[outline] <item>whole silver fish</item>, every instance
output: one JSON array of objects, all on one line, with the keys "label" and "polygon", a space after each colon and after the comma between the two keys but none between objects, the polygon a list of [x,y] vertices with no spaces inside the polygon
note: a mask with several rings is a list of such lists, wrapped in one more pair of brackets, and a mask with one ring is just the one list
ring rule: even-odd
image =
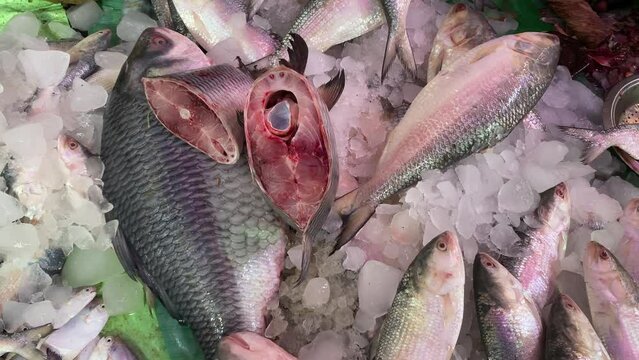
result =
[{"label": "whole silver fish", "polygon": [[514,277],[496,260],[487,254],[479,252],[475,258],[473,279],[475,302],[481,337],[487,353],[488,359],[511,360],[528,359],[541,359],[543,355],[543,324],[536,305],[523,288],[520,282]]},{"label": "whole silver fish", "polygon": [[221,42],[227,40],[233,41],[242,49],[242,54],[235,54],[247,63],[254,62],[274,53],[277,48],[277,41],[267,32],[246,22],[247,14],[254,11],[252,3],[245,0],[172,0],[176,10],[190,32],[198,43],[208,51]]},{"label": "whole silver fish", "polygon": [[453,5],[439,27],[437,34],[434,40],[428,60],[427,81],[430,82],[440,71],[445,70],[454,62],[465,55],[468,51],[485,42],[493,39],[498,36],[483,15],[483,14],[469,7],[468,5],[462,3]]},{"label": "whole silver fish", "polygon": [[411,75],[415,75],[417,70],[415,61],[411,46],[406,29],[406,20],[411,0],[383,0],[384,11],[389,29],[387,42],[384,57],[381,76],[382,83],[395,57],[398,56],[405,69],[409,71]]},{"label": "whole silver fish", "polygon": [[590,241],[586,248],[583,261],[584,277],[589,304],[594,328],[604,344],[608,352],[613,359],[639,359],[639,291],[636,284],[610,251],[601,244]]},{"label": "whole silver fish", "polygon": [[619,246],[619,259],[626,270],[636,282],[639,282],[639,256],[636,255],[639,253],[639,198],[636,198],[629,201],[624,210],[624,213],[620,220],[624,228],[624,234]]},{"label": "whole silver fish", "polygon": [[465,277],[463,256],[456,235],[451,232],[444,232],[435,238],[421,250],[406,271],[400,283],[391,308],[380,329],[378,337],[372,346],[370,360],[387,360],[400,359],[404,360],[437,359],[450,360],[461,329],[464,306],[464,289]]},{"label": "whole silver fish", "polygon": [[504,36],[476,47],[455,63],[453,68],[432,80],[415,98],[403,119],[390,133],[373,177],[357,189],[347,194],[335,202],[334,211],[347,219],[338,240],[338,246],[342,246],[352,238],[373,213],[376,206],[392,195],[417,181],[425,169],[443,169],[472,154],[495,144],[509,134],[512,130],[535,105],[541,97],[552,80],[559,56],[559,42],[556,36],[543,33],[523,33],[515,35]]},{"label": "whole silver fish", "polygon": [[40,351],[36,349],[36,343],[45,336],[52,332],[52,328],[50,325],[44,326],[9,335],[0,335],[0,355],[9,354],[14,354],[28,360],[45,360],[46,358]]},{"label": "whole silver fish", "polygon": [[580,360],[584,359],[593,360],[609,360],[610,356],[586,316],[572,299],[564,293],[556,298],[552,304],[549,317],[549,324],[546,332],[545,355],[545,360]]},{"label": "whole silver fish", "polygon": [[565,133],[579,139],[584,142],[586,146],[583,153],[583,160],[587,163],[591,162],[609,148],[614,146],[622,150],[634,160],[639,160],[639,124],[622,124],[607,130],[599,131],[588,129],[564,127],[560,127]]},{"label": "whole silver fish", "polygon": [[541,194],[541,203],[535,213],[539,226],[526,230],[521,239],[515,243],[516,251],[520,256],[511,257],[503,255],[499,257],[499,262],[517,278],[539,308],[543,309],[552,296],[555,288],[554,280],[559,272],[558,263],[565,254],[566,243],[570,224],[570,202],[569,193],[565,183],[561,183]]},{"label": "whole silver fish", "polygon": [[114,241],[115,250],[128,272],[140,277],[162,301],[173,316],[184,321],[194,332],[207,359],[215,359],[217,346],[223,335],[238,331],[264,332],[266,305],[277,293],[285,252],[285,236],[280,224],[252,180],[245,158],[232,165],[217,164],[206,155],[172,134],[155,119],[145,97],[141,79],[208,66],[208,60],[195,44],[179,34],[164,28],[149,28],[143,32],[124,66],[108,102],[105,115],[101,156],[105,164],[104,195],[115,207],[106,218],[119,220],[119,232]]}]

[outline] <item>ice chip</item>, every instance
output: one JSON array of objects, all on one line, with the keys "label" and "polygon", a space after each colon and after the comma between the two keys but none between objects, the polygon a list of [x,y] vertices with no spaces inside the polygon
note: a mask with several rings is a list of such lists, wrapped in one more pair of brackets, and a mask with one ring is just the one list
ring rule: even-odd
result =
[{"label": "ice chip", "polygon": [[110,316],[132,313],[144,307],[144,292],[141,284],[131,279],[128,275],[123,273],[119,275],[108,278],[104,283],[102,287],[102,296],[106,309]]},{"label": "ice chip", "polygon": [[518,213],[522,213],[528,211],[534,207],[536,200],[537,193],[532,188],[530,184],[525,180],[521,178],[516,178],[510,180],[503,185],[499,191],[498,196],[498,203],[500,211],[508,211]]},{"label": "ice chip", "polygon": [[123,54],[119,52],[109,51],[100,51],[95,54],[94,58],[97,65],[102,68],[109,69],[120,69],[123,65],[127,58],[127,55]]},{"label": "ice chip", "polygon": [[329,301],[330,295],[330,286],[328,282],[325,278],[318,277],[309,280],[304,290],[303,297],[303,303],[306,308],[317,308],[325,304]]},{"label": "ice chip", "polygon": [[335,58],[313,49],[309,49],[309,53],[307,65],[305,71],[305,75],[309,76],[321,74],[325,73],[331,70],[335,67],[336,62]]},{"label": "ice chip", "polygon": [[468,238],[472,236],[475,231],[477,224],[477,215],[472,202],[470,195],[464,195],[460,200],[458,204],[457,213],[457,218],[455,224],[456,229],[460,236],[464,238]]},{"label": "ice chip", "polygon": [[354,328],[359,331],[363,333],[373,330],[375,326],[376,322],[376,318],[371,315],[360,309],[359,309],[355,315],[354,324]]},{"label": "ice chip", "polygon": [[390,307],[394,298],[397,287],[402,276],[401,271],[376,260],[370,260],[364,264],[359,274],[358,281],[359,308],[374,317],[378,317],[386,313]]},{"label": "ice chip", "polygon": [[54,285],[47,288],[44,292],[44,299],[50,301],[54,307],[54,308],[59,309],[63,305],[70,299],[73,294],[73,289],[69,286],[64,286]]},{"label": "ice chip", "polygon": [[69,285],[75,287],[92,285],[100,283],[112,276],[122,274],[124,271],[113,249],[104,251],[94,250],[84,250],[75,248],[69,256],[62,271],[62,276]]},{"label": "ice chip", "polygon": [[95,242],[93,237],[89,230],[82,226],[72,225],[66,228],[62,236],[66,237],[66,242],[72,245],[76,246],[81,249],[88,249],[92,248]]},{"label": "ice chip", "polygon": [[47,27],[50,32],[60,39],[78,39],[82,37],[79,33],[67,25],[59,22],[52,21],[52,22],[47,23]]},{"label": "ice chip", "polygon": [[403,98],[404,101],[409,102],[409,103],[413,101],[417,95],[422,89],[422,87],[412,83],[405,83],[402,88]]},{"label": "ice chip", "polygon": [[103,107],[107,101],[108,94],[102,86],[89,84],[80,78],[76,78],[73,82],[73,88],[70,99],[70,106],[72,111],[81,112],[88,112],[88,111]]},{"label": "ice chip", "polygon": [[13,301],[8,301],[2,305],[2,319],[4,323],[5,329],[7,332],[12,333],[19,329],[24,323],[24,319],[23,317],[24,313],[29,306],[29,304],[21,303]]},{"label": "ice chip", "polygon": [[17,199],[3,192],[0,195],[0,227],[3,227],[21,218],[24,214],[22,205],[18,201]]},{"label": "ice chip", "polygon": [[288,253],[288,257],[291,262],[297,269],[301,269],[302,253],[302,249],[303,249],[302,245],[296,245],[288,250],[287,255]]},{"label": "ice chip", "polygon": [[403,244],[415,244],[422,236],[419,222],[409,215],[408,209],[395,214],[392,219],[390,226],[390,234],[392,239],[397,242]]},{"label": "ice chip", "polygon": [[563,160],[568,152],[568,147],[562,143],[558,141],[545,141],[547,142],[542,142],[531,151],[527,156],[533,161],[542,166],[551,167],[556,165]]},{"label": "ice chip", "polygon": [[472,165],[460,165],[455,168],[455,171],[466,194],[472,194],[478,192],[480,188],[481,182],[481,175],[479,170],[476,166]]},{"label": "ice chip", "polygon": [[32,37],[37,37],[40,29],[41,24],[37,17],[31,12],[25,12],[16,15],[11,18],[5,25],[4,30],[6,32],[17,34],[25,34]]},{"label": "ice chip", "polygon": [[340,360],[344,358],[346,347],[346,340],[344,336],[330,330],[321,332],[315,337],[311,343],[301,348],[298,355],[298,360]]},{"label": "ice chip", "polygon": [[2,140],[7,146],[10,151],[19,158],[41,158],[46,152],[46,143],[44,137],[44,130],[41,124],[34,123],[22,125],[12,128],[3,134]]},{"label": "ice chip", "polygon": [[45,88],[59,84],[65,75],[69,65],[70,57],[68,53],[62,51],[52,50],[44,51],[27,49],[23,50],[18,53],[18,58],[25,72],[28,81],[40,88]]},{"label": "ice chip", "polygon": [[117,27],[117,36],[124,41],[136,41],[142,32],[147,28],[157,26],[157,22],[145,14],[137,11],[130,11],[124,15]]},{"label": "ice chip", "polygon": [[82,31],[88,31],[93,25],[99,21],[103,14],[103,12],[99,5],[93,0],[90,0],[80,5],[70,8],[67,12],[67,16],[72,27]]},{"label": "ice chip", "polygon": [[42,326],[51,323],[55,315],[56,311],[51,302],[52,301],[43,301],[28,305],[23,314],[23,319],[26,325],[32,328]]},{"label": "ice chip", "polygon": [[33,123],[38,123],[42,126],[43,130],[44,137],[48,140],[57,140],[61,130],[63,129],[63,121],[61,117],[56,114],[52,113],[41,113],[30,117],[29,121]]},{"label": "ice chip", "polygon": [[23,277],[21,286],[18,291],[18,300],[22,302],[32,302],[44,300],[44,292],[52,283],[51,277],[40,267],[38,263],[34,263],[26,269],[26,277]]},{"label": "ice chip", "polygon": [[22,223],[20,224],[10,224],[0,229],[0,254],[25,259],[32,259],[40,247],[40,243],[37,232],[34,226],[30,224]]},{"label": "ice chip", "polygon": [[499,249],[502,254],[510,256],[511,255],[516,255],[511,252],[512,247],[519,238],[515,232],[512,227],[504,224],[497,224],[491,231],[489,237],[491,242]]}]

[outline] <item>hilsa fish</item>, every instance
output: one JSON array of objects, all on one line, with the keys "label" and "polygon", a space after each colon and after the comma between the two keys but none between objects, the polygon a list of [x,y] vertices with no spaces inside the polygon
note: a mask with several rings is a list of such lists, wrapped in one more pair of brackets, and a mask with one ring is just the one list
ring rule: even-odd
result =
[{"label": "hilsa fish", "polygon": [[582,359],[597,360],[611,360],[610,356],[595,331],[587,317],[573,300],[565,294],[562,294],[553,301],[548,319],[548,325],[546,333],[545,352],[545,360],[578,360]]},{"label": "hilsa fish", "polygon": [[172,133],[206,154],[215,161],[224,164],[233,164],[238,161],[243,150],[244,132],[238,120],[238,109],[242,109],[252,83],[251,78],[243,72],[228,64],[223,64],[197,70],[142,79],[147,99],[157,119]]},{"label": "hilsa fish", "polygon": [[580,140],[585,143],[585,147],[582,158],[585,163],[590,163],[610,147],[616,147],[622,150],[626,156],[630,156],[635,161],[639,159],[639,124],[620,124],[615,127],[601,131],[579,128],[563,127],[559,127],[563,132]]},{"label": "hilsa fish", "polygon": [[473,280],[475,303],[482,341],[486,350],[488,359],[541,359],[543,355],[543,345],[544,341],[543,324],[536,305],[533,300],[529,297],[521,284],[506,268],[488,254],[479,252],[475,258],[473,267],[474,271]]},{"label": "hilsa fish", "polygon": [[594,328],[604,344],[612,359],[639,359],[639,291],[636,284],[617,259],[607,248],[596,242],[592,241],[587,244],[583,260],[584,279]]},{"label": "hilsa fish", "polygon": [[169,132],[154,116],[147,102],[141,79],[192,70],[210,65],[207,58],[197,46],[182,35],[164,28],[149,28],[143,32],[124,66],[108,102],[105,115],[101,156],[105,164],[104,195],[115,207],[106,218],[119,220],[119,231],[114,240],[114,247],[127,272],[143,281],[162,302],[173,317],[182,321],[192,329],[207,359],[216,359],[217,344],[224,335],[240,331],[264,332],[266,305],[277,294],[285,253],[286,238],[280,223],[253,182],[245,157],[232,165],[217,164],[203,153]]},{"label": "hilsa fish", "polygon": [[434,359],[447,360],[451,357],[461,329],[464,307],[464,290],[465,278],[464,263],[457,236],[451,232],[444,232],[422,248],[404,274],[399,285],[389,313],[387,314],[376,338],[373,342],[370,356],[370,360],[392,360],[396,359],[409,360]]},{"label": "hilsa fish", "polygon": [[385,15],[389,31],[385,51],[381,75],[382,83],[394,59],[398,56],[403,66],[414,77],[417,71],[414,57],[406,28],[406,19],[410,4],[412,0],[382,0]]},{"label": "hilsa fish", "polygon": [[219,360],[297,360],[297,358],[291,355],[272,341],[255,333],[249,332],[237,332],[224,337],[219,344]]},{"label": "hilsa fish", "polygon": [[559,42],[556,36],[543,33],[522,33],[498,38],[478,46],[454,63],[448,71],[441,73],[423,88],[412,103],[401,122],[390,133],[373,177],[357,189],[336,200],[333,210],[346,221],[336,245],[341,247],[352,238],[371,216],[376,206],[397,192],[416,182],[425,169],[444,169],[472,154],[494,145],[508,134],[536,104],[552,80],[559,56]]},{"label": "hilsa fish", "polygon": [[623,215],[620,220],[624,229],[624,234],[619,245],[619,259],[626,270],[636,282],[639,282],[639,259],[637,255],[639,248],[639,198],[634,198],[625,206]]},{"label": "hilsa fish", "polygon": [[499,262],[519,280],[525,290],[535,302],[540,309],[544,308],[554,293],[555,286],[554,281],[559,272],[558,264],[565,254],[566,244],[570,223],[570,198],[567,186],[563,182],[542,193],[540,203],[535,212],[535,217],[540,226],[527,229],[523,234],[522,238],[514,244],[518,256],[511,257],[503,255],[499,256]]},{"label": "hilsa fish", "polygon": [[244,127],[249,161],[253,178],[268,200],[288,223],[303,233],[303,249],[301,274],[300,279],[304,278],[310,263],[313,242],[328,215],[334,199],[338,181],[338,159],[335,150],[334,137],[328,111],[335,105],[343,90],[345,82],[344,72],[340,71],[335,77],[318,89],[303,75],[308,55],[308,49],[303,39],[298,34],[293,34],[293,49],[289,51],[289,61],[283,61],[287,66],[281,65],[271,69],[255,80],[249,94],[244,110]]}]

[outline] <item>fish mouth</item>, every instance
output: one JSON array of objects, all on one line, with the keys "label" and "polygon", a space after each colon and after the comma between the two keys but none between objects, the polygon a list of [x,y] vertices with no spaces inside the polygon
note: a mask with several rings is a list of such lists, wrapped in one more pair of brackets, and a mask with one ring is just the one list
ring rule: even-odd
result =
[{"label": "fish mouth", "polygon": [[242,338],[240,334],[234,333],[232,334],[227,336],[226,339],[230,342],[247,350],[251,350],[251,348],[249,344]]}]

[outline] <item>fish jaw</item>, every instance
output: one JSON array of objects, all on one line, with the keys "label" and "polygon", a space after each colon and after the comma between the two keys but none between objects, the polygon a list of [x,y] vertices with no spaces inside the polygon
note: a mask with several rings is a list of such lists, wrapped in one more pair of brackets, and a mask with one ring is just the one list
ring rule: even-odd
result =
[{"label": "fish jaw", "polygon": [[296,358],[288,353],[272,341],[255,333],[249,332],[239,332],[228,335],[221,340],[219,347],[219,356],[220,360],[296,360]]}]

